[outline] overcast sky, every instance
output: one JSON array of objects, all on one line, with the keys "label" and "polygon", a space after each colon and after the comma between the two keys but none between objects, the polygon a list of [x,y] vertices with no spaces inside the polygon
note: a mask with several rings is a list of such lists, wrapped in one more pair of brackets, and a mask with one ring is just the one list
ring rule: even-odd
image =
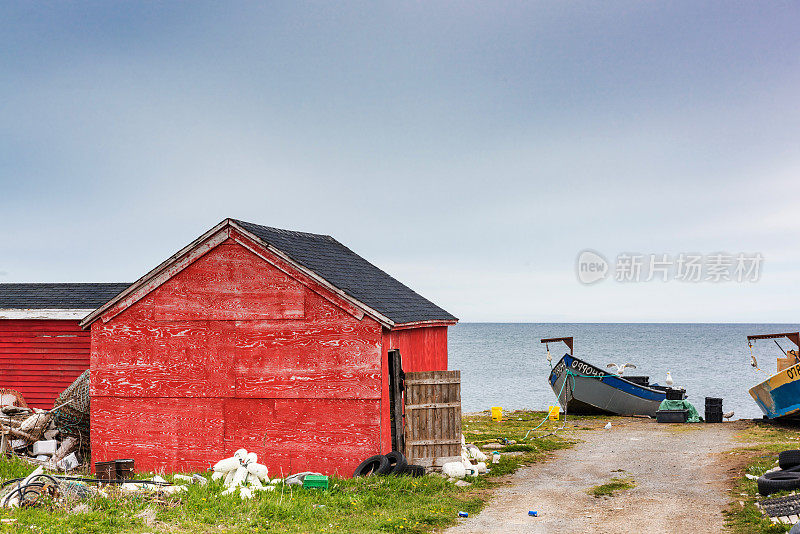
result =
[{"label": "overcast sky", "polygon": [[[329,234],[465,321],[617,321],[798,322],[800,291],[800,3],[796,2],[557,2],[229,3],[2,2],[0,10],[0,282],[132,281],[227,216],[271,226]],[[619,253],[762,253],[761,279],[754,283],[617,282],[611,278],[586,287],[576,279],[576,256],[588,247],[613,262]]]}]

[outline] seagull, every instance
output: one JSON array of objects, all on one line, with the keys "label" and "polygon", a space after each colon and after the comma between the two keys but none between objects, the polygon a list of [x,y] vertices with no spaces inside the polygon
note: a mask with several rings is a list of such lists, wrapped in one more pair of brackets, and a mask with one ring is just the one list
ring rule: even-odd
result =
[{"label": "seagull", "polygon": [[604,427],[604,429],[608,430],[612,428],[612,426],[611,422],[608,422]]},{"label": "seagull", "polygon": [[674,381],[669,371],[667,373],[665,382],[666,386],[671,387],[674,385]]},{"label": "seagull", "polygon": [[616,369],[616,373],[620,376],[622,376],[626,368],[630,368],[635,369],[636,367],[634,364],[630,363],[625,363],[621,366],[617,364],[613,363],[608,363],[607,368],[615,367]]},{"label": "seagull", "polygon": [[734,416],[735,412],[733,411],[729,411],[731,412],[724,413],[723,416],[726,419],[730,419]]}]

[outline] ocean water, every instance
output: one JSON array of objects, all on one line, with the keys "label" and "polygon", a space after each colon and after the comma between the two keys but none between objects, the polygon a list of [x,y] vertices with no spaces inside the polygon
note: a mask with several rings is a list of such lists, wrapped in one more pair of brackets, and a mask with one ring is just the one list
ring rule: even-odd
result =
[{"label": "ocean water", "polygon": [[[752,367],[746,335],[799,331],[799,324],[658,324],[476,323],[461,323],[449,328],[449,369],[461,369],[463,411],[468,412],[486,410],[495,405],[508,409],[545,409],[557,400],[547,381],[550,369],[546,357],[545,345],[540,343],[540,338],[574,336],[574,355],[604,369],[608,363],[634,363],[638,368],[626,370],[626,374],[650,376],[651,383],[664,383],[666,372],[671,372],[676,385],[686,387],[688,398],[702,414],[705,396],[723,398],[725,411],[735,411],[735,418],[760,418],[762,413],[749,394],[749,388],[765,379],[766,375]],[[776,357],[783,354],[772,340],[758,340],[753,349],[761,369],[771,374],[776,371]],[[554,365],[568,350],[563,343],[549,345]],[[795,347],[785,338],[778,341],[784,350]]]}]

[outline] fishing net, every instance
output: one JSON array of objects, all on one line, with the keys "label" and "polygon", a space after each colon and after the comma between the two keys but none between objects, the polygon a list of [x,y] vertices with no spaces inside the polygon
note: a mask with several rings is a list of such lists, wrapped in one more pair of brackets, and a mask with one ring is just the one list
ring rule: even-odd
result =
[{"label": "fishing net", "polygon": [[84,457],[88,458],[90,443],[90,412],[89,369],[83,373],[59,395],[54,404],[54,408],[51,412],[55,425],[63,435],[75,437],[79,443],[79,448]]},{"label": "fishing net", "polygon": [[15,390],[7,388],[0,388],[0,406],[14,406],[23,408],[27,408],[28,406],[22,394]]}]

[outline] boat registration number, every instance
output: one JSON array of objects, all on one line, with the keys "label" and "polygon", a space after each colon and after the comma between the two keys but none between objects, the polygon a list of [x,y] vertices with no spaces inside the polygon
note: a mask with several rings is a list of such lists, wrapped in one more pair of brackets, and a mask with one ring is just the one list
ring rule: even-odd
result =
[{"label": "boat registration number", "polygon": [[574,370],[580,374],[601,377],[605,376],[605,373],[589,365],[582,362],[573,361],[570,367]]},{"label": "boat registration number", "polygon": [[796,377],[800,377],[800,364],[797,364],[787,369],[787,376],[790,380],[794,380]]},{"label": "boat registration number", "polygon": [[[603,377],[607,375],[605,373],[585,363],[574,360],[570,363],[570,368],[579,374],[592,376]],[[562,360],[553,370],[556,375],[560,375],[565,371],[566,365]]]}]

